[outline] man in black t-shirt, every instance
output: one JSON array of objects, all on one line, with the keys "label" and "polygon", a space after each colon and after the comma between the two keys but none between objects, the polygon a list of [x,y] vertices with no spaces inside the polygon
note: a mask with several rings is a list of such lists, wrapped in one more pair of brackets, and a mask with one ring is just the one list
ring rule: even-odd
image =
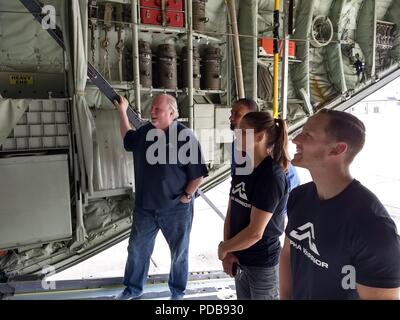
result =
[{"label": "man in black t-shirt", "polygon": [[201,183],[203,177],[207,175],[208,171],[204,163],[199,144],[192,131],[176,121],[178,114],[177,104],[175,98],[169,95],[163,94],[154,98],[151,109],[151,122],[144,125],[137,130],[132,130],[126,114],[128,103],[122,96],[116,105],[119,111],[121,132],[126,150],[134,153],[135,190],[135,206],[132,227],[128,249],[128,257],[125,271],[124,282],[126,289],[116,298],[121,299],[137,299],[143,294],[143,287],[146,280],[151,256],[157,234],[160,228],[171,250],[171,270],[168,284],[172,295],[172,299],[182,299],[185,292],[188,276],[188,247],[193,215],[193,196]]},{"label": "man in black t-shirt", "polygon": [[288,222],[285,242],[280,261],[280,294],[282,299],[398,299],[400,282],[400,240],[394,223],[381,203],[374,194],[351,177],[349,170],[350,164],[363,147],[365,140],[365,128],[362,122],[352,115],[344,112],[323,109],[308,120],[302,131],[293,141],[298,147],[292,163],[309,170],[314,181],[301,186],[292,191],[288,203]]},{"label": "man in black t-shirt", "polygon": [[[230,129],[233,131],[238,129],[240,122],[245,115],[250,112],[256,112],[258,108],[257,104],[254,100],[247,98],[236,100],[233,104],[231,109],[231,113],[229,118],[230,124]],[[245,152],[237,150],[235,146],[235,141],[233,141],[231,145],[231,177],[238,172],[235,171],[242,172],[237,168],[241,168],[244,170],[247,168],[248,164]]]}]

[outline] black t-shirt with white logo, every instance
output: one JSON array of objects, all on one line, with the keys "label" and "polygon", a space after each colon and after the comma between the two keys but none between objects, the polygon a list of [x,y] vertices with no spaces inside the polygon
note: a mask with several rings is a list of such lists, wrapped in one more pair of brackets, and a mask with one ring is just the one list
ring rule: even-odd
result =
[{"label": "black t-shirt with white logo", "polygon": [[284,230],[284,212],[288,196],[288,185],[285,173],[281,167],[270,157],[267,157],[256,167],[250,175],[233,175],[230,194],[231,204],[231,214],[230,225],[231,237],[233,237],[248,226],[250,224],[251,208],[253,207],[273,214],[264,232],[262,239],[249,248],[234,253],[238,258],[241,265],[248,266],[253,266],[272,267],[278,264],[280,249],[280,243],[279,238],[282,234]]},{"label": "black t-shirt with white logo", "polygon": [[355,284],[378,288],[396,288],[400,286],[400,239],[393,221],[377,197],[355,179],[346,189],[332,199],[322,200],[318,198],[316,187],[313,182],[300,186],[291,192],[288,203],[288,224],[286,230],[286,234],[290,242],[290,249],[293,295],[293,299],[359,299]]}]

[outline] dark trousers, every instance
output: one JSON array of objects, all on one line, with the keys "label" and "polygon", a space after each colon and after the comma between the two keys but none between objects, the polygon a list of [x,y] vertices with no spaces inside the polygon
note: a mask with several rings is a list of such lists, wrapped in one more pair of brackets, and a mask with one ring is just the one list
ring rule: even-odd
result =
[{"label": "dark trousers", "polygon": [[276,266],[272,267],[239,266],[237,275],[235,277],[235,281],[237,296],[238,300],[279,300],[279,268],[277,264]]}]

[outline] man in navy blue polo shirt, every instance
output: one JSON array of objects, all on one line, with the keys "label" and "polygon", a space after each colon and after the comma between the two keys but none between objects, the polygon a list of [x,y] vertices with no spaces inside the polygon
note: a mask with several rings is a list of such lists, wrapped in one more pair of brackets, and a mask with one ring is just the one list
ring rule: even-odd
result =
[{"label": "man in navy blue polo shirt", "polygon": [[157,233],[161,230],[168,243],[171,253],[171,269],[168,283],[173,299],[182,299],[186,288],[188,276],[188,247],[193,215],[193,196],[200,185],[204,176],[208,174],[201,152],[200,147],[192,131],[177,121],[178,115],[177,103],[174,97],[163,94],[154,98],[151,109],[151,122],[144,125],[137,130],[132,129],[128,120],[127,111],[128,103],[125,98],[120,97],[120,101],[115,103],[120,115],[120,128],[126,150],[133,152],[134,158],[135,186],[135,208],[133,214],[133,221],[128,250],[128,256],[124,279],[125,290],[117,297],[121,299],[138,299],[143,293],[143,287],[147,277],[151,257]]}]

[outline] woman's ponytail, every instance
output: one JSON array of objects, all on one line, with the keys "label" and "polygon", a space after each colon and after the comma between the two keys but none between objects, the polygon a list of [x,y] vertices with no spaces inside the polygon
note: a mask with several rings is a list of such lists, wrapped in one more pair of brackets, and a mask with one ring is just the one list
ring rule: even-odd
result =
[{"label": "woman's ponytail", "polygon": [[283,170],[287,171],[289,165],[288,144],[288,140],[287,127],[285,121],[280,119],[274,119],[270,112],[250,112],[245,115],[242,120],[246,122],[250,127],[254,129],[256,133],[266,131],[268,139],[266,147],[272,151],[272,157],[283,169]]},{"label": "woman's ponytail", "polygon": [[275,161],[286,171],[287,171],[290,162],[289,158],[288,147],[288,138],[286,122],[281,119],[274,119],[276,133],[275,138],[274,146],[272,156]]}]

